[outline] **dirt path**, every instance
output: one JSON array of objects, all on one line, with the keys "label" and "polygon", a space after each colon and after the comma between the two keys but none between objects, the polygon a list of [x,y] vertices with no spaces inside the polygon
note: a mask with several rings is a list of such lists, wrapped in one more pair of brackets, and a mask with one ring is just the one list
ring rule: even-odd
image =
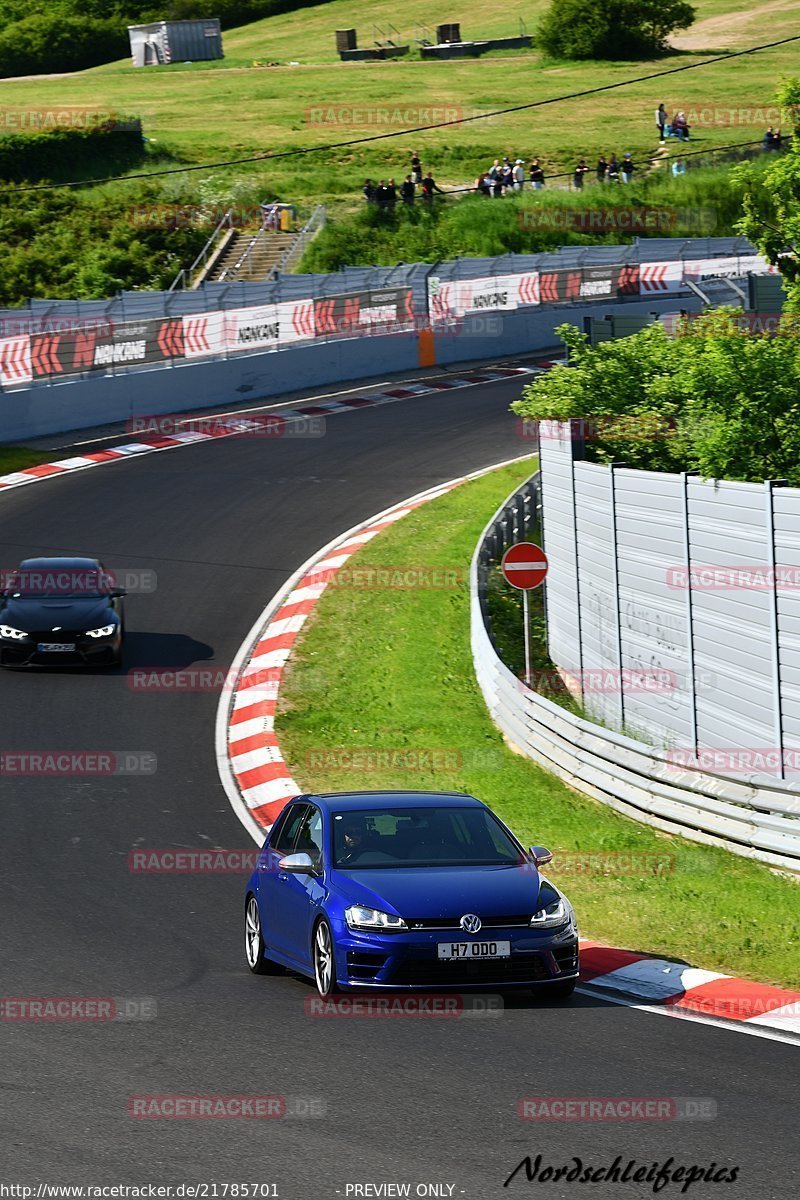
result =
[{"label": "dirt path", "polygon": [[679,50],[717,49],[756,43],[770,39],[764,35],[770,32],[764,21],[766,17],[779,12],[796,12],[800,17],[800,0],[774,0],[741,11],[719,15],[698,21],[683,34],[670,38],[671,44]]}]

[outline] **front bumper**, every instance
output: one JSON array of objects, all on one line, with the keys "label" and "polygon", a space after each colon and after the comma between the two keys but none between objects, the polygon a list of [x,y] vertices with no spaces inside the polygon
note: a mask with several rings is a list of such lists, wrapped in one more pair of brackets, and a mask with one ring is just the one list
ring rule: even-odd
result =
[{"label": "front bumper", "polygon": [[577,931],[570,925],[543,931],[517,927],[498,927],[474,940],[509,941],[511,953],[507,958],[463,960],[439,959],[437,946],[442,942],[471,940],[459,930],[413,931],[388,934],[359,933],[349,929],[345,922],[333,922],[338,984],[344,988],[389,988],[396,990],[449,989],[535,987],[577,979],[579,970]]},{"label": "front bumper", "polygon": [[[85,664],[107,665],[116,661],[121,651],[122,633],[118,630],[113,634],[103,639],[89,638],[85,635],[70,635],[64,639],[64,644],[74,643],[74,648],[68,652],[38,652],[37,645],[45,638],[34,635],[26,642],[0,638],[0,666],[51,666]],[[55,641],[55,635],[50,635],[51,640]]]}]

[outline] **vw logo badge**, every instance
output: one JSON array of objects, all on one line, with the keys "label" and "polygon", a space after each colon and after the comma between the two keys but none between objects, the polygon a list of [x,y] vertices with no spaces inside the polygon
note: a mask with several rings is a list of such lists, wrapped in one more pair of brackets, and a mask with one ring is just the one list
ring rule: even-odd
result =
[{"label": "vw logo badge", "polygon": [[477,934],[480,930],[482,926],[481,918],[474,914],[465,914],[460,921],[460,926],[464,932],[471,934]]}]

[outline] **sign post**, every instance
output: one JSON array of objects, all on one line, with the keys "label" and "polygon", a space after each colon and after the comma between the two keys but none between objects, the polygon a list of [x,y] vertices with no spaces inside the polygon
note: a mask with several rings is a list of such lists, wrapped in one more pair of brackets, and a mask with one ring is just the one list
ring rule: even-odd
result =
[{"label": "sign post", "polygon": [[544,581],[548,568],[548,562],[543,550],[536,543],[522,542],[513,545],[504,553],[501,565],[502,572],[509,585],[523,592],[523,612],[525,671],[525,684],[530,687],[530,640],[528,592],[540,586]]}]

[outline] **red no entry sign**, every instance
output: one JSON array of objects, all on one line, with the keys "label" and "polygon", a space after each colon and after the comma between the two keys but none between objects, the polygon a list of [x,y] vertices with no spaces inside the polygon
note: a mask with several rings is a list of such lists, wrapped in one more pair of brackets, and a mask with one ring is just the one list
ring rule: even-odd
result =
[{"label": "red no entry sign", "polygon": [[506,581],[517,589],[525,591],[537,588],[543,583],[548,569],[547,559],[542,549],[534,543],[522,542],[511,546],[503,556],[501,567]]}]

